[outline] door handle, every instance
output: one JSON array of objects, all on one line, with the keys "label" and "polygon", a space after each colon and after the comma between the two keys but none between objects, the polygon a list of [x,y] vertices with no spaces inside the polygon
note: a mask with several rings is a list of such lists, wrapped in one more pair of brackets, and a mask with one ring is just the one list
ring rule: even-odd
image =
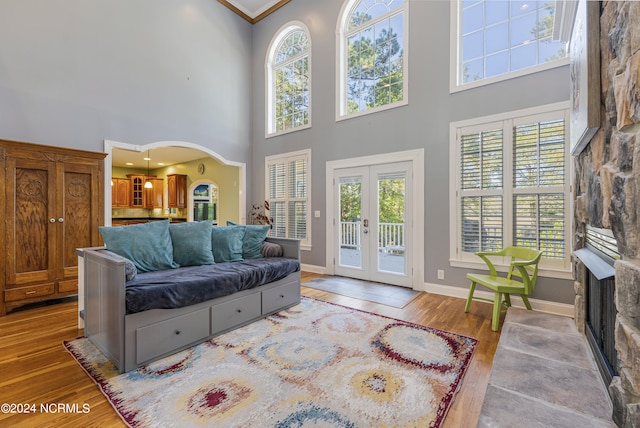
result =
[{"label": "door handle", "polygon": [[62,223],[63,221],[64,223],[64,219],[62,218],[58,218],[58,222]]},{"label": "door handle", "polygon": [[55,218],[50,218],[50,223],[55,223],[56,222]]},{"label": "door handle", "polygon": [[369,227],[369,224],[368,219],[364,219],[363,222],[363,226],[365,227]]},{"label": "door handle", "polygon": [[363,233],[366,234],[368,233],[368,229],[363,229]]}]

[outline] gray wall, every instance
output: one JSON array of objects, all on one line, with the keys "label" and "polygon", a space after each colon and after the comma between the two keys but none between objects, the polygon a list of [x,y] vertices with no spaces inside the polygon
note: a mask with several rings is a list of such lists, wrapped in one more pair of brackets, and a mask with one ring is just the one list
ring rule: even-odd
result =
[{"label": "gray wall", "polygon": [[[325,267],[325,179],[325,162],[333,160],[420,148],[425,148],[425,257],[424,262],[425,282],[468,288],[465,269],[449,268],[449,223],[452,214],[449,210],[449,122],[569,100],[569,71],[567,66],[449,95],[449,1],[410,1],[409,105],[340,122],[335,122],[335,104],[336,24],[343,0],[295,0],[253,27],[253,149],[255,164],[252,186],[254,201],[262,200],[264,191],[264,156],[308,148],[312,148],[312,210],[321,210],[322,219],[312,218],[312,251],[301,254],[303,263]],[[264,67],[267,48],[279,27],[292,20],[303,21],[310,30],[312,42],[312,128],[265,140],[265,88]],[[533,298],[573,304],[574,295],[571,281],[541,278]],[[445,269],[445,281],[436,280],[437,269]]]},{"label": "gray wall", "polygon": [[214,0],[1,0],[0,5],[0,138],[102,152],[104,138],[138,145],[163,140],[181,140],[209,147],[226,158],[241,162],[250,160],[251,128],[251,25]]}]

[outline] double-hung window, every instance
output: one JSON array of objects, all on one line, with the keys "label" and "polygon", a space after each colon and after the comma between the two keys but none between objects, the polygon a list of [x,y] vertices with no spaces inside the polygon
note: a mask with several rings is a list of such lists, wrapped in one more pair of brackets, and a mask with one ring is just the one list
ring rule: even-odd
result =
[{"label": "double-hung window", "polygon": [[452,0],[451,5],[451,90],[456,91],[562,65],[568,64],[566,43],[552,39],[555,4],[554,0]]},{"label": "double-hung window", "polygon": [[565,277],[570,271],[570,178],[568,144],[568,111],[565,103],[517,112],[511,114],[455,123],[451,124],[452,164],[451,186],[454,195],[451,210],[456,213],[451,236],[451,265],[471,267],[469,263],[482,262],[474,253],[478,251],[492,251],[511,245],[538,249],[543,252],[541,267],[547,275]]},{"label": "double-hung window", "polygon": [[266,193],[270,208],[270,217],[272,221],[272,228],[269,236],[276,237],[301,239],[301,248],[309,250],[311,246],[310,225],[310,160],[311,154],[309,149],[301,151],[265,157]]}]

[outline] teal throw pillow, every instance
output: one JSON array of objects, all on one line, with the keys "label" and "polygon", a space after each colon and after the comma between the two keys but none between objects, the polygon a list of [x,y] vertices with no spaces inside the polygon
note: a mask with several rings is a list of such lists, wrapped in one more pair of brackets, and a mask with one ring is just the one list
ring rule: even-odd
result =
[{"label": "teal throw pillow", "polygon": [[241,227],[231,226],[226,227],[222,226],[216,226],[211,228],[211,246],[214,259],[216,263],[224,262],[243,261],[242,252],[244,230]]},{"label": "teal throw pillow", "polygon": [[171,269],[179,267],[173,260],[173,248],[169,228],[169,220],[155,221],[146,223],[126,226],[106,227],[98,227],[108,250],[128,259],[133,262],[138,272],[146,272]]},{"label": "teal throw pillow", "polygon": [[209,265],[214,264],[214,259],[212,253],[211,233],[212,225],[212,221],[202,221],[200,222],[190,222],[170,224],[169,230],[173,247],[173,260],[181,266],[188,266]]},{"label": "teal throw pillow", "polygon": [[245,232],[243,237],[242,256],[245,259],[257,259],[263,257],[261,251],[262,245],[270,230],[270,225],[238,225],[227,220],[227,225],[244,228]]}]

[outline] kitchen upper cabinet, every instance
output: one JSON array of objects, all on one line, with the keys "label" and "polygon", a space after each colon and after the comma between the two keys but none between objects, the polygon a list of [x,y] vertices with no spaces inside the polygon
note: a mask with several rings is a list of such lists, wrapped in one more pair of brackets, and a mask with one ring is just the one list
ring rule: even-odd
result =
[{"label": "kitchen upper cabinet", "polygon": [[174,174],[170,175],[167,175],[168,185],[168,208],[185,208],[187,205],[187,175],[179,174]]},{"label": "kitchen upper cabinet", "polygon": [[152,188],[144,188],[145,194],[144,201],[146,208],[154,209],[152,208],[162,208],[163,206],[164,180],[158,178],[152,177],[148,179],[152,184]]},{"label": "kitchen upper cabinet", "polygon": [[77,294],[77,263],[76,248],[98,246],[102,243],[97,226],[103,225],[104,201],[103,164],[104,154],[0,140],[0,210],[6,216],[0,224],[0,248],[4,253],[0,259],[3,275],[0,275],[0,288],[2,292],[2,304],[0,308],[0,316],[14,308],[28,303]]},{"label": "kitchen upper cabinet", "polygon": [[131,206],[131,180],[123,178],[112,178],[112,207],[117,208],[126,208]]},{"label": "kitchen upper cabinet", "polygon": [[144,186],[146,175],[126,175],[130,179],[131,193],[131,202],[130,206],[133,208],[146,208],[145,199],[145,195]]}]

